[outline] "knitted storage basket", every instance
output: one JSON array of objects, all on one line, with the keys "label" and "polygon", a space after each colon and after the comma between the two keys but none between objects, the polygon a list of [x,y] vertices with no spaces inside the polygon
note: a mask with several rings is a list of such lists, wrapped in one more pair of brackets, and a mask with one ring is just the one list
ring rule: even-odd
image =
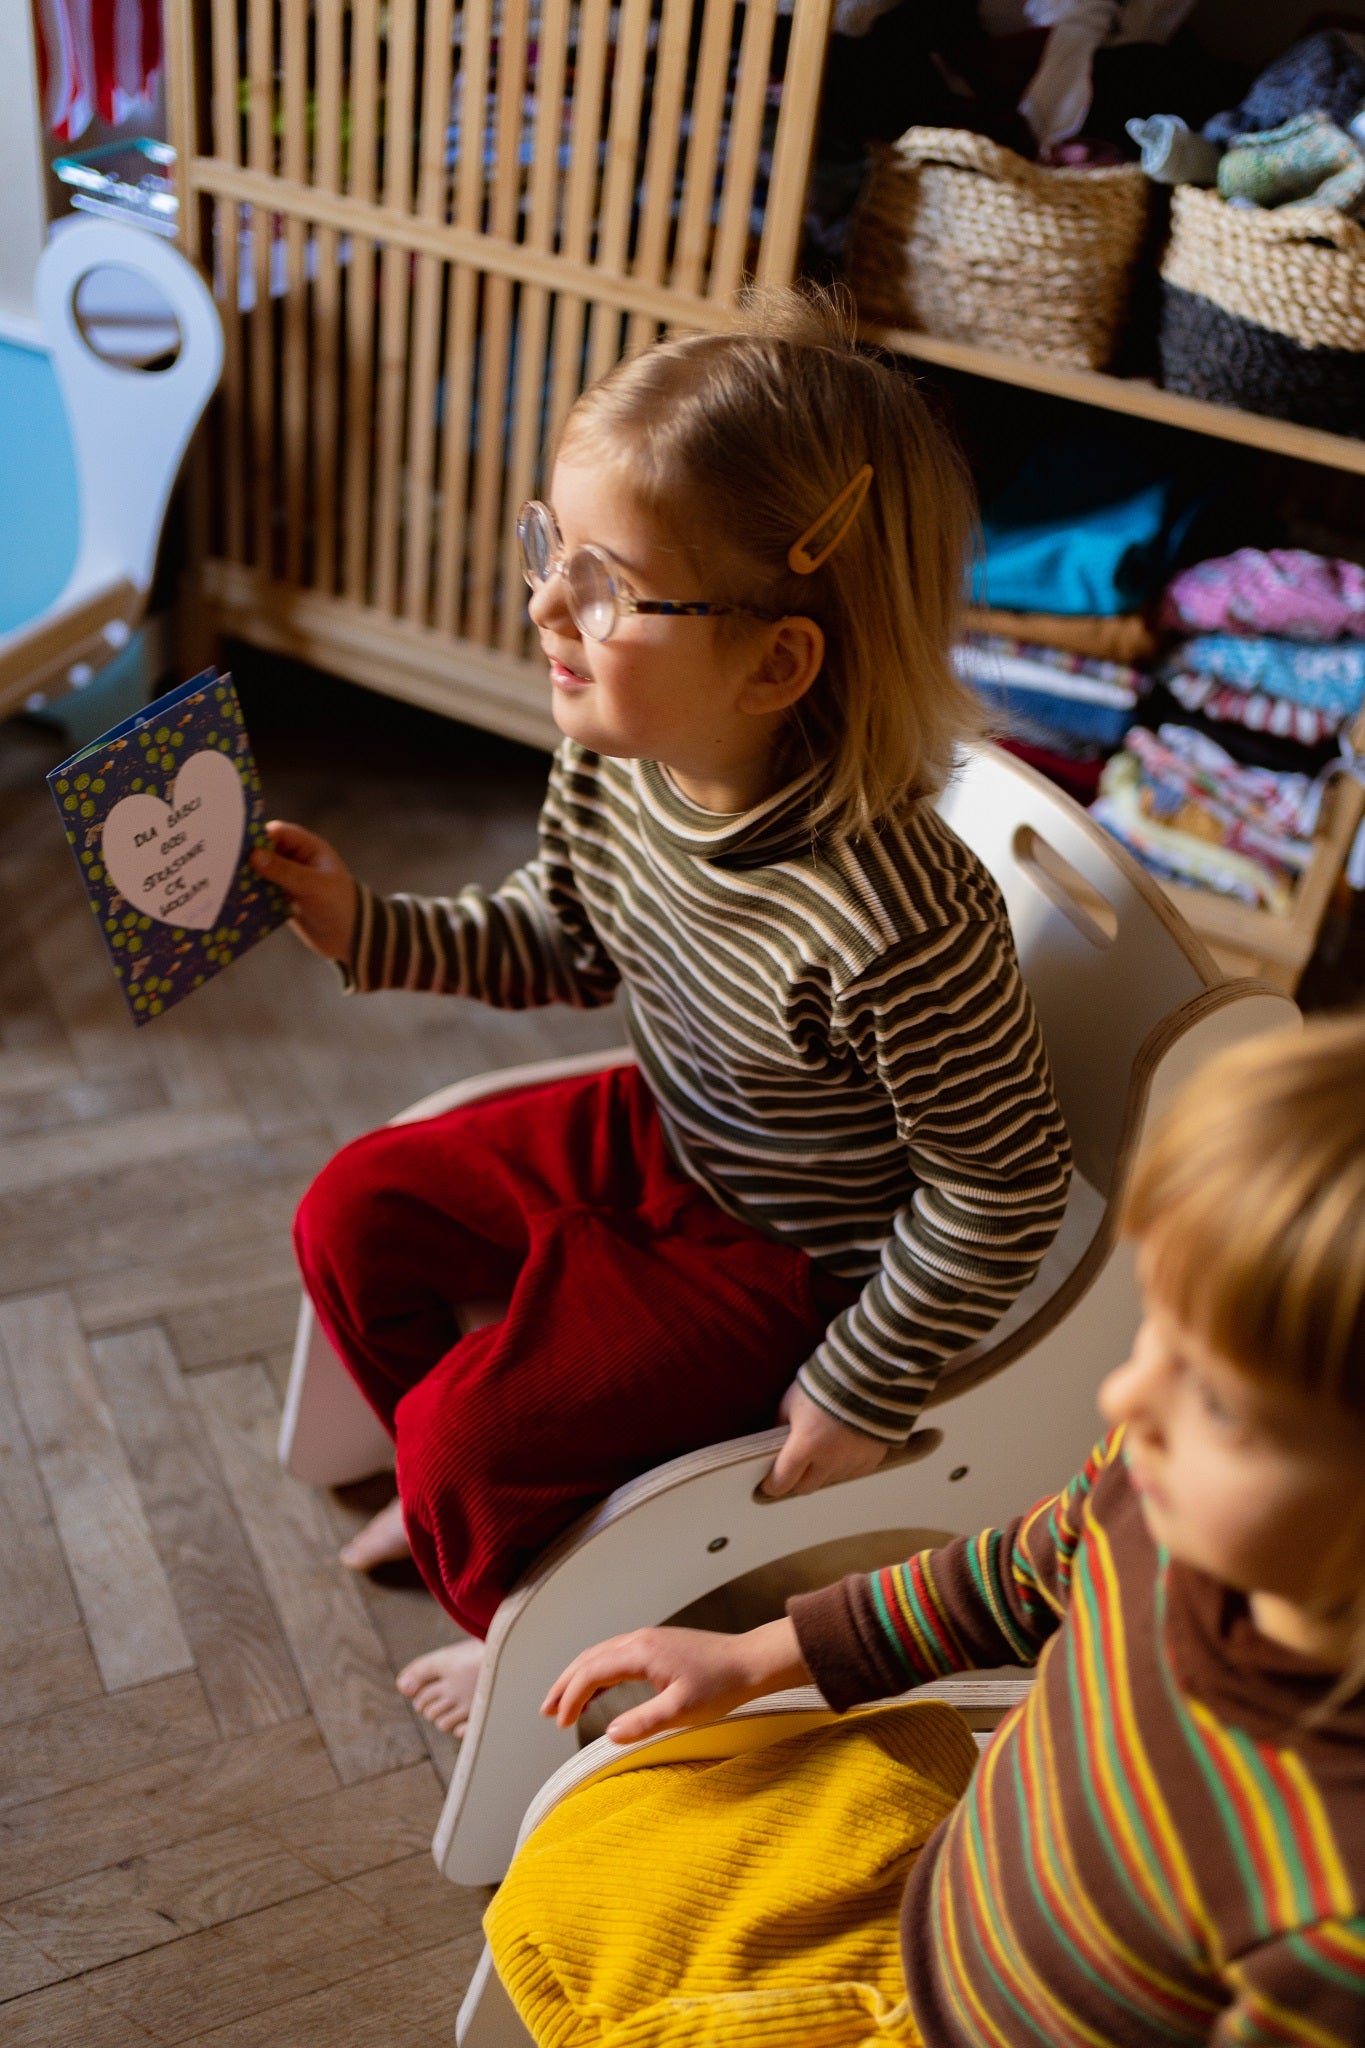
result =
[{"label": "knitted storage basket", "polygon": [[1297,206],[1266,210],[1230,207],[1215,191],[1180,186],[1173,194],[1171,236],[1161,267],[1162,293],[1160,348],[1163,381],[1169,390],[1352,435],[1365,431],[1365,229],[1335,209]]},{"label": "knitted storage basket", "polygon": [[877,151],[852,231],[847,276],[865,318],[1079,367],[1103,368],[1114,352],[1145,230],[1150,186],[1138,165],[1082,169],[1045,169],[970,131],[914,126],[895,144]]}]

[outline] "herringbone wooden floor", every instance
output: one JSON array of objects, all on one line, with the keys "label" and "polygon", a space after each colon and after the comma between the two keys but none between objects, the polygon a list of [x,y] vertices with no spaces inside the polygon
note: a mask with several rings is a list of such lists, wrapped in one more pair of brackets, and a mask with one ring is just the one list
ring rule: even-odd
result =
[{"label": "herringbone wooden floor", "polygon": [[[392,1671],[451,1628],[418,1585],[358,1583],[335,1562],[336,1547],[377,1498],[339,1500],[300,1487],[277,1468],[273,1447],[298,1295],[287,1228],[299,1192],[337,1145],[443,1082],[487,1068],[618,1041],[611,1013],[498,1015],[462,1001],[398,996],[344,1000],[333,971],[281,932],[180,1008],[139,1033],[130,1027],[41,778],[66,750],[57,736],[17,721],[0,728],[0,2002],[4,2048],[130,2048],[149,2041],[231,2048],[396,2048],[446,2040],[476,1956],[485,1897],[439,1880],[428,1851],[452,1751],[393,1691]],[[241,681],[271,809],[322,830],[378,886],[441,890],[500,878],[531,850],[545,760],[385,701],[258,664]]]}]

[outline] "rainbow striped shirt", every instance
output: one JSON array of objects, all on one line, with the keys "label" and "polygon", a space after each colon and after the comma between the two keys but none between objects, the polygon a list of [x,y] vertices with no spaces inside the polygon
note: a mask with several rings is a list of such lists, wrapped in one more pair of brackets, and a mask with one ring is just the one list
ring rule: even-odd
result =
[{"label": "rainbow striped shirt", "polygon": [[1114,1433],[1065,1491],[1009,1525],[791,1602],[804,1654],[830,1704],[843,1708],[952,1671],[1036,1662],[1037,1682],[989,1747],[965,1797],[920,1859],[907,1888],[902,1929],[908,1993],[927,2048],[1147,2048],[1147,2044],[1216,2044],[1216,2048],[1359,2048],[1365,2041],[1365,1699],[1306,1729],[1302,1718],[1329,1690],[1333,1678],[1257,1634],[1243,1599],[1157,1549],[1149,1536]]}]

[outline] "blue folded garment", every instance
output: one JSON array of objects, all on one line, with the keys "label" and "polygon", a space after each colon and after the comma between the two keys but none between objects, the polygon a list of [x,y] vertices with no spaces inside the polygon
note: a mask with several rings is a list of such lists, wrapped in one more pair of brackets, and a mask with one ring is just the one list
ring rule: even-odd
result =
[{"label": "blue folded garment", "polygon": [[970,685],[978,696],[997,715],[1004,730],[1014,737],[1046,744],[1055,736],[1089,743],[1106,750],[1118,746],[1135,719],[1135,708],[1097,702],[973,677]]},{"label": "blue folded garment", "polygon": [[1070,436],[1036,447],[1011,482],[982,512],[983,558],[974,577],[973,602],[994,608],[1080,616],[1111,616],[1140,609],[1156,595],[1172,574],[1191,528],[1205,501],[1176,476],[1159,474],[1127,445],[1085,436]]},{"label": "blue folded garment", "polygon": [[1325,645],[1304,644],[1276,638],[1249,638],[1226,634],[1196,635],[1173,651],[1163,672],[1208,675],[1242,691],[1257,691],[1343,719],[1354,718],[1365,701],[1365,644],[1350,642]]}]

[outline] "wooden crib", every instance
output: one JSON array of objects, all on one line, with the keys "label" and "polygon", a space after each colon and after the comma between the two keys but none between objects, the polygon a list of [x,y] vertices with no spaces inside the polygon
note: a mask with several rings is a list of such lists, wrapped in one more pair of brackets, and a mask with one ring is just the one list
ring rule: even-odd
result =
[{"label": "wooden crib", "polygon": [[784,283],[794,275],[832,0],[796,0],[789,18],[770,0],[317,0],[167,0],[171,117],[180,189],[182,246],[211,275],[227,338],[200,574],[214,628],[522,740],[553,743],[541,663],[532,663],[511,527],[517,505],[544,486],[546,453],[573,398],[621,354],[670,330],[720,328],[742,277]]}]

